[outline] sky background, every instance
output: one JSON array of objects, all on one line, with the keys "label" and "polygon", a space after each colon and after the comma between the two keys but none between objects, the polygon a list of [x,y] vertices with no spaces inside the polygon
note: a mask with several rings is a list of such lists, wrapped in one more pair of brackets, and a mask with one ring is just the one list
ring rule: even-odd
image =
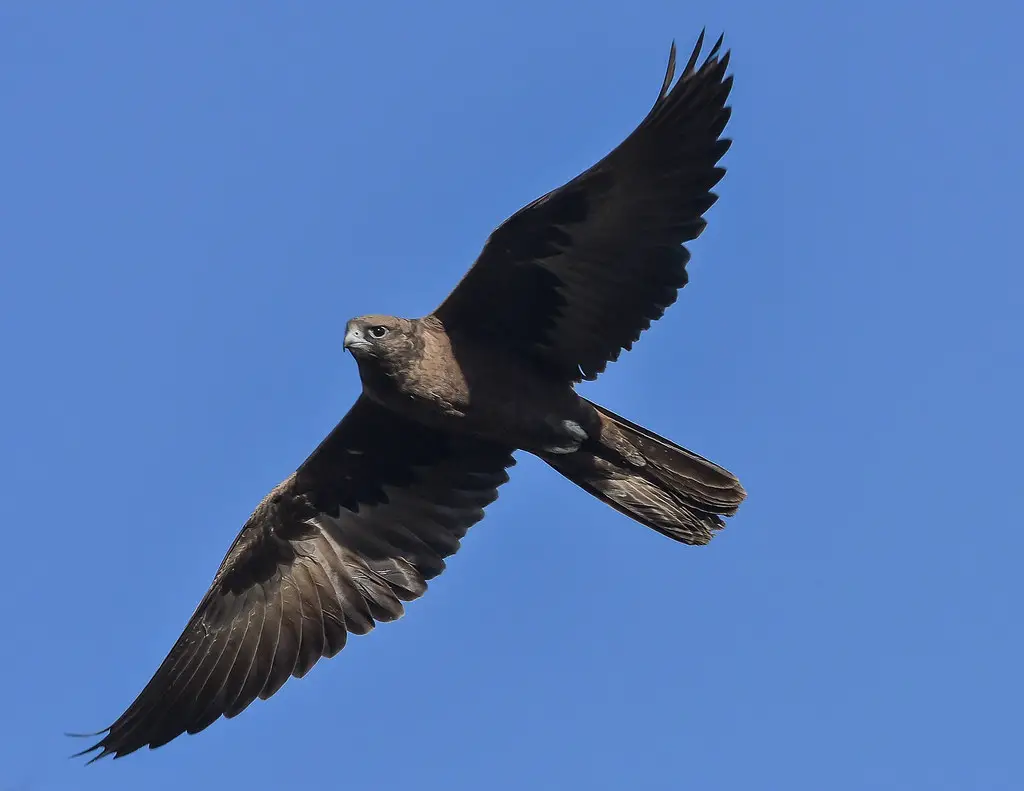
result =
[{"label": "sky background", "polygon": [[[0,492],[4,502],[0,656],[0,791],[247,788],[491,789],[1021,789],[1024,785],[1021,603],[1024,284],[1020,215],[1024,172],[1020,4],[875,2],[601,2],[427,3],[121,2],[0,4]],[[345,320],[368,311],[420,316],[434,308],[471,263],[491,229],[522,205],[592,165],[632,129],[655,99],[672,37],[687,53],[703,25],[733,48],[732,148],[707,231],[692,247],[691,282],[667,317],[584,394],[736,471],[750,499],[709,548],[686,548],[628,521],[529,457],[424,599],[266,702],[162,749],[88,767],[66,756],[87,745],[62,734],[106,726],[132,701],[173,643],[245,518],[267,490],[292,471],[345,412],[359,390],[356,368],[341,348]]]}]

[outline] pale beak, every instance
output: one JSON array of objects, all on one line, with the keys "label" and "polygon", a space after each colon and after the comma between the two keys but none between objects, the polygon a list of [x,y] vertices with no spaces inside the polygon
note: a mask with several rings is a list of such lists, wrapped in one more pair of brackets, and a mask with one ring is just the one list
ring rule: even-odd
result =
[{"label": "pale beak", "polygon": [[343,345],[344,349],[349,351],[366,349],[371,345],[360,327],[350,324],[346,328]]}]

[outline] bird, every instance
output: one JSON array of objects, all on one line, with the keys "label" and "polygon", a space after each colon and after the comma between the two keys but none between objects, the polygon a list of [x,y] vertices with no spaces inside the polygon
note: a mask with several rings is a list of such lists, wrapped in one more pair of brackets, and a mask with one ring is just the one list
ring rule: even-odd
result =
[{"label": "bird", "polygon": [[721,36],[700,63],[704,30],[677,81],[675,42],[655,104],[634,131],[594,166],[519,210],[491,233],[476,261],[438,308],[418,320],[372,314],[347,321],[342,345],[355,359],[362,390],[349,411],[297,470],[266,495],[245,523],[177,642],[137,698],[81,755],[120,757],[202,731],[221,717],[234,718],[256,700],[272,697],[290,677],[302,678],[321,658],[338,655],[349,639],[402,616],[405,603],[418,599],[496,497],[520,451],[535,455],[572,483],[637,522],[683,544],[704,545],[747,496],[737,477],[722,467],[586,399],[575,391],[580,382],[596,378],[662,316],[688,281],[689,243],[702,232],[725,170],[718,164],[732,143],[722,136],[731,115],[729,57]]}]

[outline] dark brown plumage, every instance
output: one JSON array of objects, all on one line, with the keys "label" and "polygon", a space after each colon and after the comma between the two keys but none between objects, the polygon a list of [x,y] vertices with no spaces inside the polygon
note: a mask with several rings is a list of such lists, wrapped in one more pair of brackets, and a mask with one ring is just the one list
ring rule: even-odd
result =
[{"label": "dark brown plumage", "polygon": [[721,38],[698,68],[703,33],[678,81],[673,86],[675,47],[658,101],[637,129],[596,166],[516,213],[491,235],[475,265],[436,311],[421,320],[369,315],[348,323],[344,344],[357,361],[364,392],[341,422],[294,474],[273,490],[248,519],[179,640],[142,693],[89,751],[117,757],[202,730],[221,716],[235,717],[257,697],[268,698],[291,676],[302,677],[321,656],[331,657],[344,647],[348,633],[362,634],[403,614],[403,603],[421,596],[505,481],[516,450],[533,452],[570,480],[622,513],[680,542],[702,545],[740,505],[745,492],[730,472],[576,395],[573,384],[597,376],[671,305],[687,281],[685,247],[706,225],[701,215],[717,200],[711,189],[725,173],[717,164],[730,145],[720,137],[728,120],[728,54],[720,55]]}]

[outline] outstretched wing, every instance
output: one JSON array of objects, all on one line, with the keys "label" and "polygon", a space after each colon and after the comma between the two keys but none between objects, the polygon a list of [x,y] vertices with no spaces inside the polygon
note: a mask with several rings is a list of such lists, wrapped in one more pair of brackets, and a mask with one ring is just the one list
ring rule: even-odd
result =
[{"label": "outstretched wing", "polygon": [[159,747],[183,733],[198,733],[221,716],[235,717],[257,697],[270,698],[290,676],[301,677],[322,657],[332,657],[344,647],[348,633],[365,634],[379,621],[392,621],[403,614],[403,603],[423,595],[427,581],[445,569],[444,558],[456,552],[467,529],[483,517],[483,508],[497,498],[497,488],[508,479],[506,468],[514,464],[510,448],[439,432],[416,424],[361,397],[342,421],[293,475],[272,491],[250,517],[224,559],[211,586],[174,647],[137,699],[88,752],[100,750],[93,760],[112,753],[117,758],[146,746]]},{"label": "outstretched wing", "polygon": [[674,44],[662,89],[650,113],[626,140],[591,169],[520,210],[492,233],[476,263],[435,312],[451,335],[472,334],[506,346],[541,365],[550,374],[571,381],[593,379],[675,301],[678,290],[686,284],[689,253],[682,244],[697,237],[706,225],[702,216],[718,197],[710,191],[726,172],[716,165],[732,141],[720,139],[731,113],[726,104],[733,78],[726,76],[729,54],[720,55],[721,38],[698,69],[697,61],[703,42],[703,32],[679,80],[672,86],[675,63]]}]

